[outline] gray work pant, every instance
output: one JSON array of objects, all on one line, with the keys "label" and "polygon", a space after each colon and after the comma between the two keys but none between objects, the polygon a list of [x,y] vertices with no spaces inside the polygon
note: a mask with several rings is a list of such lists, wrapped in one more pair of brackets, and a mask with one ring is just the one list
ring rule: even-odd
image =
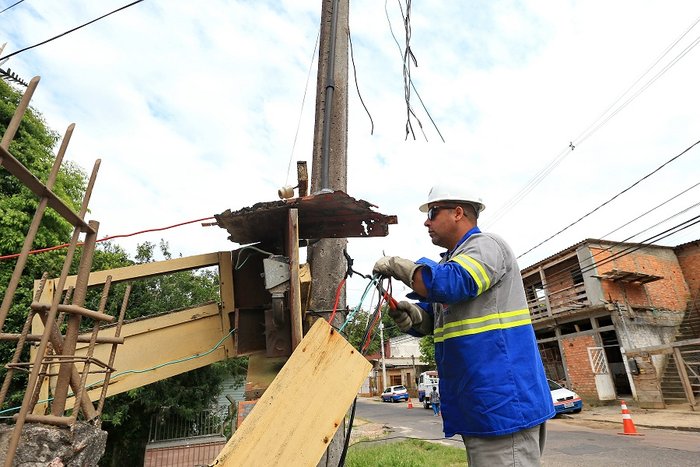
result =
[{"label": "gray work pant", "polygon": [[472,437],[462,436],[466,448],[469,467],[532,467],[541,465],[540,458],[544,448],[546,436],[546,426],[543,422],[541,425],[507,435],[492,437]]}]

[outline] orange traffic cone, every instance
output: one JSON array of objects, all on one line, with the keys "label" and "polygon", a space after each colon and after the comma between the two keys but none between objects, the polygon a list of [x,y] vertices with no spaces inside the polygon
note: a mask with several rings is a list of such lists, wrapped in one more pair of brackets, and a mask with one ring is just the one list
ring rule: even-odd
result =
[{"label": "orange traffic cone", "polygon": [[410,396],[407,400],[407,408],[412,410],[413,406]]},{"label": "orange traffic cone", "polygon": [[621,405],[623,421],[623,432],[617,434],[636,436],[643,436],[643,434],[637,433],[636,429],[631,417],[630,413],[624,400],[622,400]]}]

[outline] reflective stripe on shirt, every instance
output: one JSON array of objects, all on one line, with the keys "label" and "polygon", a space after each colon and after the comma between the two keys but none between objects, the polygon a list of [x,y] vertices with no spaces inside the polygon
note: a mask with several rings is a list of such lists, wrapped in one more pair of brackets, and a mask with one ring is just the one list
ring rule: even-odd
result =
[{"label": "reflective stripe on shirt", "polygon": [[476,282],[478,288],[477,295],[479,295],[490,288],[490,279],[483,266],[477,261],[467,254],[460,254],[448,260],[455,262],[464,268]]},{"label": "reflective stripe on shirt", "polygon": [[531,324],[531,319],[529,309],[524,309],[506,312],[499,312],[479,317],[450,322],[445,325],[434,330],[434,341],[437,343],[449,339],[462,336],[481,333],[497,329],[506,329]]}]

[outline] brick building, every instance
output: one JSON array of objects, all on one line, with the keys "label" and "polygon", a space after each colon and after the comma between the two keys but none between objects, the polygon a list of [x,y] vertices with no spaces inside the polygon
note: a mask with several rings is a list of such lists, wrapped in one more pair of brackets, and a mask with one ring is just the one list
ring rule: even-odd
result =
[{"label": "brick building", "polygon": [[[673,247],[614,242],[588,239],[524,269],[522,275],[539,347],[548,377],[563,382],[589,400],[607,400],[631,396],[643,406],[662,407],[676,399],[694,402],[687,388],[690,383],[690,393],[700,393],[700,363],[694,340],[700,345],[698,302],[700,282],[700,240]],[[684,363],[681,367],[691,370],[680,391],[675,383],[662,384],[665,379],[673,380],[676,359]]]}]

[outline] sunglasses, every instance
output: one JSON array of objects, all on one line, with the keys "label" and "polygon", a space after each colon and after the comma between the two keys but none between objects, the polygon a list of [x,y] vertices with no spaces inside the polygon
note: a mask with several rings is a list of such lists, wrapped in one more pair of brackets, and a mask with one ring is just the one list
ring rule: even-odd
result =
[{"label": "sunglasses", "polygon": [[453,209],[457,207],[455,206],[440,206],[436,205],[429,208],[427,212],[427,217],[430,221],[434,220],[437,215],[438,211],[442,209]]}]

